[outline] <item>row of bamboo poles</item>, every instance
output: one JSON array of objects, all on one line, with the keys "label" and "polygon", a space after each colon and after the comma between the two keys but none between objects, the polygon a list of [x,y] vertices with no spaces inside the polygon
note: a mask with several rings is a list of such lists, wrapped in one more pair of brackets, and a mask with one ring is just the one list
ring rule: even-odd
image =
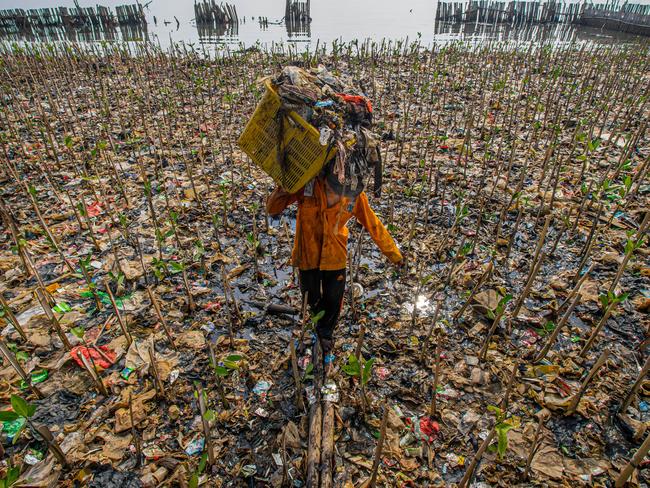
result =
[{"label": "row of bamboo poles", "polygon": [[203,0],[199,2],[194,3],[195,20],[197,25],[210,25],[214,26],[219,25],[237,25],[239,20],[235,6],[225,3],[218,4],[215,0]]},{"label": "row of bamboo poles", "polygon": [[617,2],[610,2],[600,5],[552,0],[531,1],[521,0],[502,1],[482,0],[471,0],[467,2],[439,2],[437,7],[436,16],[436,22],[502,23],[535,24],[558,23],[574,23],[623,31],[643,35],[650,35],[650,5],[634,4],[626,4],[621,5]]},{"label": "row of bamboo poles", "polygon": [[137,4],[117,6],[115,15],[109,8],[99,5],[95,7],[82,7],[78,6],[70,8],[64,7],[33,9],[12,9],[0,10],[0,30],[8,32],[22,32],[36,29],[57,28],[85,28],[106,29],[118,26],[131,25],[147,25],[142,5]]},{"label": "row of bamboo poles", "polygon": [[518,0],[509,1],[473,0],[469,2],[439,2],[436,14],[436,20],[441,21],[472,22],[499,23],[503,22],[528,23],[565,23],[574,22],[581,14],[583,6],[577,3],[567,3],[555,0],[534,2]]}]

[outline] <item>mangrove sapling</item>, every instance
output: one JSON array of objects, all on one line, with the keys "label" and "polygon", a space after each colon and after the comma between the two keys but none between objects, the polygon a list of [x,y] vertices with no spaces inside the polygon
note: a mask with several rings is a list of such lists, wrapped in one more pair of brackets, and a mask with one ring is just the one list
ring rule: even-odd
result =
[{"label": "mangrove sapling", "polygon": [[80,257],[78,261],[81,272],[84,279],[89,292],[91,293],[95,301],[95,306],[97,311],[102,311],[102,304],[101,300],[97,291],[97,287],[96,283],[92,281],[89,271],[90,267],[90,263],[92,259],[92,255],[88,254],[85,258]]},{"label": "mangrove sapling", "polygon": [[644,380],[650,370],[650,355],[646,360],[635,382],[632,386],[624,399],[621,404],[619,408],[619,412],[625,413],[635,396],[638,389]]},{"label": "mangrove sapling", "polygon": [[68,468],[69,464],[63,452],[46,425],[38,426],[33,423],[32,418],[36,412],[36,405],[31,404],[21,397],[16,395],[11,395],[10,401],[13,411],[0,411],[0,421],[14,421],[22,418],[25,422],[14,435],[14,442],[18,439],[25,425],[29,425],[32,431],[38,433],[45,443],[50,451],[64,468]]},{"label": "mangrove sapling", "polygon": [[372,375],[372,368],[376,358],[372,358],[365,360],[361,355],[359,359],[353,354],[349,354],[347,363],[341,369],[349,376],[357,378],[359,385],[361,394],[362,406],[365,412],[368,402],[366,394],[366,386]]},{"label": "mangrove sapling", "polygon": [[646,239],[646,232],[650,224],[650,212],[646,212],[643,220],[635,236],[632,238],[632,232],[628,233],[628,238],[625,244],[624,252],[625,252],[622,262],[621,262],[614,278],[611,283],[608,291],[613,293],[618,283],[624,272],[626,267],[634,252],[641,247]]},{"label": "mangrove sapling", "polygon": [[110,283],[108,279],[104,279],[104,286],[105,288],[113,309],[113,312],[119,323],[121,330],[127,341],[129,348],[132,342],[132,338],[127,326],[126,321],[122,316],[120,312],[112,291],[110,287]]},{"label": "mangrove sapling", "polygon": [[[446,277],[442,287],[443,294],[447,287],[450,283],[454,275],[458,270],[462,268],[465,262],[463,259],[472,251],[472,242],[465,242],[465,238],[464,236],[453,258],[449,264],[449,271]],[[457,263],[460,261],[460,264]]]},{"label": "mangrove sapling", "polygon": [[615,295],[611,292],[600,294],[599,299],[603,311],[603,315],[590,335],[589,338],[580,351],[579,356],[584,358],[589,350],[590,350],[616,306],[620,303],[624,302],[628,297],[629,293],[622,293],[618,295]]},{"label": "mangrove sapling", "polygon": [[491,272],[493,268],[493,262],[489,261],[486,268],[483,272],[481,276],[475,285],[472,289],[464,303],[460,309],[455,313],[453,317],[454,321],[458,321],[462,316],[465,311],[480,288],[484,284]]},{"label": "mangrove sapling", "polygon": [[34,393],[36,397],[40,399],[44,397],[42,393],[36,385],[32,384],[31,375],[27,374],[20,364],[16,356],[9,348],[2,337],[0,337],[0,351],[4,357],[14,369],[21,378],[28,386],[30,390]]},{"label": "mangrove sapling", "polygon": [[581,186],[582,196],[581,201],[575,216],[573,224],[571,228],[572,235],[576,230],[585,207],[585,204],[588,198],[591,194],[591,191],[594,181],[595,180],[591,179],[587,188],[583,183]]},{"label": "mangrove sapling", "polygon": [[479,354],[479,358],[483,361],[486,359],[487,353],[491,338],[504,315],[507,303],[512,299],[512,295],[507,294],[499,300],[495,310],[488,310],[487,313],[489,318],[493,319],[493,322],[484,340],[483,345]]},{"label": "mangrove sapling", "polygon": [[638,469],[650,450],[650,434],[648,434],[642,444],[632,458],[623,469],[615,481],[615,488],[623,488],[634,471],[636,469]]},{"label": "mangrove sapling", "polygon": [[[101,378],[91,352],[91,346],[89,346],[85,339],[85,331],[83,327],[75,327],[69,331],[79,339],[80,339],[88,352],[88,357],[85,356],[82,351],[78,350],[76,353],[77,357],[82,363],[89,374],[99,393],[105,397],[110,396]],[[111,362],[102,352],[99,348],[92,347],[92,349],[97,352],[106,360],[110,363]]]},{"label": "mangrove sapling", "polygon": [[95,249],[97,252],[101,252],[102,250],[94,232],[93,225],[85,200],[85,196],[81,195],[80,202],[76,205],[80,215],[85,219],[87,228]]},{"label": "mangrove sapling", "polygon": [[4,298],[0,292],[0,308],[2,312],[2,315],[9,324],[14,327],[14,328],[25,342],[28,342],[28,338],[24,330],[15,316],[9,305]]},{"label": "mangrove sapling", "polygon": [[522,219],[523,213],[523,206],[518,205],[518,210],[516,220],[510,235],[508,239],[508,242],[504,258],[505,265],[508,266],[508,262],[511,251]]},{"label": "mangrove sapling", "polygon": [[17,254],[22,262],[23,272],[27,278],[31,276],[31,270],[25,259],[23,248],[25,247],[27,243],[25,239],[19,235],[20,233],[16,224],[15,218],[9,209],[5,205],[0,197],[0,213],[6,226],[10,231],[14,244],[11,248],[12,253]]},{"label": "mangrove sapling", "polygon": [[[508,445],[507,433],[510,430],[518,427],[518,423],[515,418],[509,417],[507,412],[496,406],[491,405],[487,408],[494,413],[496,418],[495,424],[484,439],[468,467],[458,486],[460,488],[467,488],[470,484],[476,469],[483,455],[496,436],[498,436],[497,451],[501,460],[507,449]],[[501,404],[507,405],[514,383],[510,380],[506,389]]]},{"label": "mangrove sapling", "polygon": [[367,488],[375,488],[379,466],[383,450],[384,441],[386,436],[386,432],[389,414],[389,407],[388,401],[384,401],[383,412],[379,436],[375,452],[370,481]]},{"label": "mangrove sapling", "polygon": [[[425,355],[427,354],[430,340],[436,327],[437,320],[442,306],[442,299],[438,299],[440,300],[436,300],[436,306],[427,335],[422,346],[420,357],[420,362],[424,363],[425,359]],[[441,293],[441,298],[444,297]]]},{"label": "mangrove sapling", "polygon": [[304,405],[302,395],[302,381],[299,374],[298,368],[298,364],[296,355],[296,351],[294,342],[293,337],[290,337],[289,342],[290,356],[292,371],[295,387],[296,406],[301,412],[304,408]]},{"label": "mangrove sapling", "polygon": [[[557,339],[558,335],[567,323],[576,306],[577,306],[581,299],[580,289],[593,269],[596,264],[592,264],[588,270],[583,275],[575,286],[570,294],[573,298],[570,303],[569,306],[559,321],[550,335],[546,343],[535,358],[533,362],[537,363],[543,360]],[[562,306],[558,309],[561,310]]]},{"label": "mangrove sapling", "polygon": [[182,488],[198,488],[200,479],[207,465],[208,457],[208,453],[206,452],[202,454],[196,470],[192,474],[189,480],[187,483],[187,487]]},{"label": "mangrove sapling", "polygon": [[156,364],[155,347],[149,347],[148,352],[150,368],[149,369],[154,381],[154,385],[156,392],[156,397],[159,399],[166,399],[165,389],[161,378],[158,369],[157,362]]},{"label": "mangrove sapling", "polygon": [[[523,480],[527,481],[529,477],[530,470],[533,460],[541,445],[539,438],[541,434],[544,423],[548,415],[543,414],[540,410],[537,415],[538,417],[538,421],[534,435],[530,446],[529,453],[527,459],[525,468],[522,476]],[[543,398],[545,389],[544,387],[541,397]]]},{"label": "mangrove sapling", "polygon": [[551,257],[555,256],[555,253],[560,242],[564,234],[568,229],[570,225],[570,211],[566,211],[561,214],[562,223],[559,230],[557,232],[555,240],[548,255]]},{"label": "mangrove sapling", "polygon": [[598,223],[604,207],[602,201],[601,201],[595,216],[587,239],[582,249],[578,254],[582,257],[572,281],[575,282],[579,279],[581,271],[589,258],[596,241],[596,236],[599,230],[598,227]]},{"label": "mangrove sapling", "polygon": [[609,350],[605,349],[594,364],[587,375],[582,382],[578,391],[572,398],[568,405],[566,413],[569,415],[573,414],[577,408],[581,399],[585,392],[589,384],[599,370],[606,362],[609,356]]},{"label": "mangrove sapling", "polygon": [[132,393],[133,392],[129,391],[128,400],[129,418],[131,426],[131,433],[135,450],[135,454],[136,458],[135,467],[138,468],[141,466],[142,458],[142,449],[140,436],[138,431],[136,427],[136,424],[133,413],[133,408]]},{"label": "mangrove sapling", "polygon": [[512,319],[515,319],[518,315],[521,308],[530,290],[546,256],[545,253],[541,253],[549,226],[553,217],[552,214],[548,214],[541,232],[539,236],[531,265],[524,289],[515,304],[512,315]]},{"label": "mangrove sapling", "polygon": [[27,183],[23,182],[24,189],[31,201],[32,206],[43,229],[48,239],[50,245],[54,248],[61,258],[66,267],[67,267],[72,274],[76,271],[61,249],[58,242],[52,233],[41,212],[37,198],[37,189],[32,185],[27,186]]},{"label": "mangrove sapling", "polygon": [[247,243],[250,248],[251,252],[253,256],[254,274],[256,283],[258,281],[260,276],[259,272],[258,255],[260,248],[260,243],[258,238],[257,225],[257,215],[258,205],[257,203],[253,203],[250,210],[252,214],[252,233],[247,234]]},{"label": "mangrove sapling", "polygon": [[160,306],[151,286],[147,286],[147,292],[156,315],[161,324],[169,342],[171,346],[174,350],[178,350],[174,340],[173,336],[165,318],[161,311]]},{"label": "mangrove sapling", "polygon": [[187,274],[187,266],[181,262],[182,270],[181,272],[183,284],[187,297],[187,310],[191,315],[196,309],[196,305],[193,298]]},{"label": "mangrove sapling", "polygon": [[208,462],[211,466],[215,463],[215,459],[212,436],[210,426],[210,421],[213,421],[216,417],[214,411],[207,408],[208,401],[207,394],[203,389],[200,383],[196,382],[195,385],[196,389],[195,393],[195,397],[198,401],[199,408],[201,416],[203,432],[204,433],[205,443],[208,455]]},{"label": "mangrove sapling", "polygon": [[435,366],[434,369],[434,381],[432,387],[432,397],[429,410],[429,416],[434,418],[437,414],[437,391],[440,380],[440,373],[441,353],[440,340],[438,340],[436,344],[435,354],[434,361]]},{"label": "mangrove sapling", "polygon": [[35,294],[40,305],[49,321],[59,337],[64,347],[67,351],[71,351],[71,346],[69,341],[58,320],[54,314],[52,309],[45,296],[44,291],[40,288],[36,288]]}]

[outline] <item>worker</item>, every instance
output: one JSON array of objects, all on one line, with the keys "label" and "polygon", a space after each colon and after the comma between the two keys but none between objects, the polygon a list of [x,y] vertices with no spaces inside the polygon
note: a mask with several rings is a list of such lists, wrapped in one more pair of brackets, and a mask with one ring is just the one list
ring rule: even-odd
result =
[{"label": "worker", "polygon": [[346,278],[348,228],[346,224],[353,215],[362,224],[381,251],[391,262],[399,266],[403,265],[403,257],[389,233],[369,205],[365,192],[360,192],[356,198],[349,198],[341,195],[333,190],[326,177],[319,175],[297,193],[289,194],[280,187],[276,188],[268,198],[266,207],[269,215],[276,217],[292,203],[297,202],[298,208],[295,237],[292,255],[292,265],[299,269],[300,286],[303,300],[305,295],[313,315],[323,314],[316,324],[316,332],[326,359],[333,348],[333,333],[341,310]]}]

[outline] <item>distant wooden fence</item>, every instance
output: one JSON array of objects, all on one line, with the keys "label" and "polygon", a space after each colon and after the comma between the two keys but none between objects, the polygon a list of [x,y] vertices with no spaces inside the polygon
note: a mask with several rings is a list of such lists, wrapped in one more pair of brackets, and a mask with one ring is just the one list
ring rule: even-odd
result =
[{"label": "distant wooden fence", "polygon": [[632,4],[626,4],[619,8],[615,5],[593,5],[585,6],[583,13],[578,20],[579,24],[597,27],[603,27],[609,29],[650,36],[650,5]]},{"label": "distant wooden fence", "polygon": [[469,22],[502,23],[502,22],[531,23],[572,22],[580,15],[581,6],[576,3],[567,3],[556,1],[541,2],[516,0],[507,2],[484,0],[475,0],[467,2],[438,2],[437,20],[442,21]]},{"label": "distant wooden fence", "polygon": [[482,0],[472,0],[461,2],[439,2],[436,14],[436,21],[467,23],[514,23],[521,24],[572,23],[606,28],[644,35],[650,35],[650,5],[632,4],[625,4],[621,6],[616,2],[598,5],[584,3],[566,2],[558,0],[535,1],[519,0],[504,1]]},{"label": "distant wooden fence", "polygon": [[65,7],[34,9],[14,9],[0,10],[0,30],[18,32],[27,30],[59,27],[68,28],[90,28],[107,29],[123,25],[147,25],[142,5],[135,5],[124,5],[116,7],[117,16],[108,8],[103,6],[89,7]]},{"label": "distant wooden fence", "polygon": [[310,29],[311,20],[310,11],[310,0],[286,0],[285,7],[285,14],[284,18],[288,36],[301,35],[310,35]]},{"label": "distant wooden fence", "polygon": [[213,27],[225,25],[237,25],[239,21],[235,6],[225,3],[218,4],[213,0],[203,0],[200,2],[195,2],[194,7],[196,26],[213,26]]}]

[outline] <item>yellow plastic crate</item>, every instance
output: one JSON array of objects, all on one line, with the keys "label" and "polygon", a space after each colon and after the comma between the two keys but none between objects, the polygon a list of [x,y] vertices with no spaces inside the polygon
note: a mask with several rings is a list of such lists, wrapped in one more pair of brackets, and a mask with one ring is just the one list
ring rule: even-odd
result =
[{"label": "yellow plastic crate", "polygon": [[[286,111],[281,118],[278,113],[281,107],[281,99],[268,79],[266,83],[266,92],[238,140],[239,146],[249,157],[289,193],[295,193],[319,172],[328,159],[336,154],[335,148],[328,150],[328,146],[322,146],[319,141],[320,135],[318,131],[294,111]],[[282,121],[283,149],[286,156],[283,166],[278,162],[278,139],[281,132],[280,121]]]}]

